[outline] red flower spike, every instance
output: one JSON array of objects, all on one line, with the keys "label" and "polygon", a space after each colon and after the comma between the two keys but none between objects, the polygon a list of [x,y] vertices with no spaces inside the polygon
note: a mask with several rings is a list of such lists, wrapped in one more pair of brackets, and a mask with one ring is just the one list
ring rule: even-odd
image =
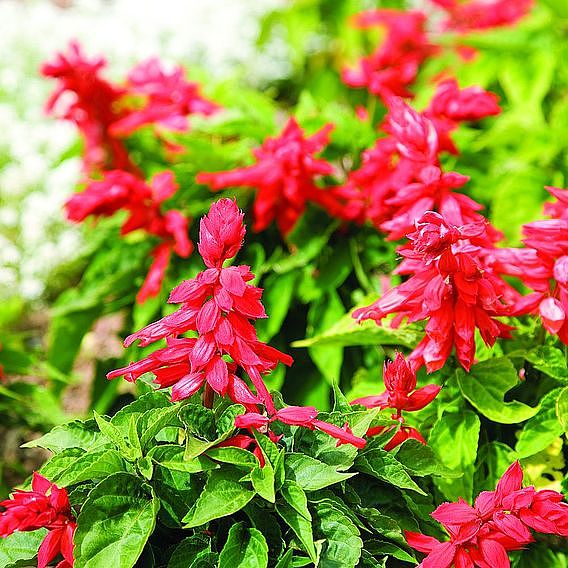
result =
[{"label": "red flower spike", "polygon": [[0,508],[4,509],[0,514],[0,537],[6,537],[17,531],[33,531],[43,527],[49,530],[40,547],[38,555],[38,568],[46,568],[59,553],[65,559],[57,566],[61,568],[72,567],[74,562],[73,553],[73,538],[76,526],[75,518],[72,513],[66,490],[58,487],[35,471],[32,480],[32,491],[15,490],[10,499],[0,502]]},{"label": "red flower spike", "polygon": [[411,242],[410,246],[399,249],[405,260],[397,272],[411,275],[409,279],[388,291],[370,306],[356,310],[352,316],[358,319],[373,319],[378,323],[389,314],[399,314],[393,323],[397,325],[404,316],[411,322],[427,319],[425,337],[410,356],[411,363],[417,368],[426,363],[428,372],[440,369],[455,346],[456,358],[467,371],[473,362],[475,353],[474,331],[478,328],[484,341],[489,345],[493,344],[497,337],[509,337],[511,328],[494,318],[511,314],[514,303],[519,299],[519,294],[492,270],[487,261],[484,247],[487,242],[485,223],[474,223],[462,226],[451,225],[439,213],[427,212],[416,224],[416,231],[408,235]]},{"label": "red flower spike", "polygon": [[72,196],[65,205],[68,218],[79,223],[89,216],[99,217],[112,215],[120,210],[128,210],[129,216],[121,228],[121,234],[125,235],[136,230],[142,230],[161,239],[161,243],[151,253],[153,261],[146,278],[137,296],[137,302],[141,303],[159,293],[169,263],[172,250],[185,259],[193,250],[193,245],[188,236],[188,219],[175,209],[162,213],[161,204],[173,195],[179,190],[172,172],[166,171],[155,175],[149,185],[129,172],[118,170],[112,170],[105,173],[101,180],[90,180],[83,191]]},{"label": "red flower spike", "polygon": [[75,123],[83,138],[85,145],[83,160],[85,171],[90,172],[95,170],[111,168],[136,171],[136,167],[131,161],[125,146],[111,131],[112,124],[124,117],[125,111],[116,110],[119,102],[125,94],[125,89],[110,83],[99,75],[107,63],[103,57],[88,59],[83,52],[78,42],[72,41],[69,45],[67,53],[58,53],[53,61],[44,63],[41,68],[42,75],[57,80],[58,85],[46,104],[46,112],[57,115],[63,119]]},{"label": "red flower spike", "polygon": [[426,15],[419,10],[407,11],[388,9],[364,11],[356,16],[353,21],[355,26],[363,29],[371,27],[380,26],[386,28],[386,37],[382,44],[370,55],[362,58],[354,69],[343,69],[342,74],[342,81],[352,88],[366,88],[373,94],[385,99],[391,96],[412,97],[409,87],[414,83],[421,65],[437,49],[429,43],[425,30]]},{"label": "red flower spike", "polygon": [[342,203],[334,197],[333,192],[327,191],[316,186],[314,179],[320,176],[333,174],[333,165],[323,160],[314,158],[314,154],[321,151],[329,141],[329,135],[334,126],[329,124],[310,137],[306,136],[295,120],[291,117],[280,136],[266,139],[262,146],[254,150],[256,161],[254,165],[225,172],[201,173],[196,178],[198,182],[217,190],[229,187],[251,187],[257,189],[256,197],[253,208],[255,232],[265,230],[275,219],[282,235],[287,235],[293,228],[305,209],[308,202],[312,202],[321,206],[333,215],[340,216],[342,212]]},{"label": "red flower spike", "polygon": [[477,497],[474,508],[461,500],[456,503],[443,503],[431,515],[442,524],[449,534],[450,540],[446,542],[441,542],[428,536],[411,532],[405,532],[408,544],[413,548],[427,555],[420,566],[436,568],[443,566],[494,568],[508,568],[510,564],[507,552],[522,549],[534,540],[531,530],[562,536],[568,535],[568,504],[562,502],[563,496],[559,493],[547,490],[537,491],[532,486],[522,489],[522,480],[523,474],[519,462],[515,462],[507,469],[493,492],[483,492]]},{"label": "red flower spike", "polygon": [[568,220],[568,189],[563,189],[550,186],[546,186],[547,191],[558,200],[552,203],[545,203],[544,210],[546,214],[553,218]]},{"label": "red flower spike", "polygon": [[512,25],[529,13],[534,4],[534,0],[467,0],[463,2],[459,0],[430,0],[435,4],[444,9],[448,13],[448,18],[443,24],[444,29],[460,32],[465,32]]},{"label": "red flower spike", "polygon": [[[166,337],[169,346],[157,350],[144,359],[108,374],[108,378],[123,376],[128,380],[135,380],[143,374],[150,371],[156,374],[155,382],[162,388],[172,387],[172,400],[182,400],[197,392],[205,383],[221,396],[225,395],[249,409],[258,404],[264,404],[271,414],[275,412],[272,400],[261,377],[274,369],[280,361],[290,366],[293,358],[258,341],[254,327],[251,322],[266,315],[260,300],[262,291],[248,283],[255,277],[246,266],[223,267],[223,262],[233,257],[241,247],[245,232],[243,214],[232,200],[222,199],[212,205],[210,211],[201,221],[199,250],[208,268],[192,279],[181,283],[172,292],[168,301],[183,304],[177,311],[146,327],[126,339],[125,345],[130,345],[137,340],[144,346]],[[238,365],[248,374],[256,390],[256,396],[235,373]],[[188,331],[198,331],[199,338],[178,338]],[[227,355],[233,360],[230,364],[226,359]]]},{"label": "red flower spike", "polygon": [[149,124],[155,124],[165,129],[182,132],[188,130],[188,115],[195,114],[211,115],[221,109],[218,105],[202,97],[197,83],[187,81],[184,69],[180,66],[175,67],[171,72],[166,71],[158,58],[152,58],[139,64],[131,70],[128,76],[127,87],[129,93],[142,98],[144,102],[140,109],[132,110],[127,115],[112,125],[111,132],[117,136],[127,136],[142,127]]}]

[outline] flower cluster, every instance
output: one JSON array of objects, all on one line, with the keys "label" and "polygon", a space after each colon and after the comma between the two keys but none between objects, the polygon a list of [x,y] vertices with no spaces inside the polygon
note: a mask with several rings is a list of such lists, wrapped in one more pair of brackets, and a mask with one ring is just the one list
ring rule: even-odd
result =
[{"label": "flower cluster", "polygon": [[[207,268],[192,279],[183,282],[172,291],[168,302],[183,304],[177,311],[131,335],[124,341],[127,346],[139,340],[142,347],[166,337],[167,345],[139,361],[109,373],[107,378],[122,376],[133,382],[144,373],[153,372],[160,388],[172,387],[172,402],[188,398],[205,386],[204,400],[207,404],[213,394],[228,396],[232,401],[243,405],[248,412],[244,417],[239,417],[237,426],[265,430],[269,422],[276,420],[285,423],[323,430],[341,441],[363,446],[366,441],[352,435],[348,428],[343,429],[317,420],[315,409],[291,407],[277,411],[262,377],[273,370],[279,362],[289,365],[293,362],[291,357],[258,340],[253,323],[256,319],[267,317],[261,302],[262,290],[248,283],[255,277],[248,266],[223,266],[224,262],[234,257],[242,246],[244,235],[243,214],[232,199],[222,199],[212,205],[208,214],[201,220],[199,250]],[[239,368],[246,372],[254,388],[255,393],[237,373]],[[198,337],[178,337],[189,331],[197,332]],[[268,415],[261,414],[259,410],[261,404]],[[244,438],[235,443],[244,444]]]},{"label": "flower cluster", "polygon": [[568,190],[548,187],[549,192],[557,198],[557,202],[545,204],[545,212],[554,218],[529,223],[523,227],[525,248],[520,249],[504,248],[492,251],[495,270],[517,277],[535,292],[520,299],[515,307],[515,315],[530,314],[539,314],[545,329],[551,334],[556,335],[563,343],[568,344]]},{"label": "flower cluster", "polygon": [[511,25],[515,23],[527,14],[532,8],[535,0],[431,0],[431,2],[444,10],[447,16],[442,25],[444,29],[460,32],[464,32],[487,29]]},{"label": "flower cluster", "polygon": [[362,58],[354,69],[343,69],[342,78],[345,84],[354,88],[366,88],[373,94],[385,99],[391,96],[413,97],[408,88],[416,79],[420,66],[436,49],[430,44],[425,30],[426,14],[417,10],[408,11],[389,9],[363,11],[354,18],[354,25],[361,29],[378,26],[385,28],[385,38],[382,44],[370,55]]},{"label": "flower cluster", "polygon": [[74,194],[65,205],[68,219],[79,222],[90,216],[98,217],[111,216],[121,210],[128,211],[128,216],[121,229],[122,236],[140,229],[162,240],[151,253],[153,261],[145,281],[137,295],[137,302],[142,303],[148,298],[158,294],[169,262],[172,250],[185,259],[193,251],[193,245],[188,236],[188,219],[178,210],[162,211],[162,204],[176,192],[178,188],[172,172],[166,171],[154,176],[149,184],[131,173],[121,170],[112,170],[104,173],[102,179],[89,181],[84,191]]},{"label": "flower cluster", "polygon": [[[47,109],[76,124],[85,142],[84,167],[89,174],[95,172],[103,178],[88,180],[86,189],[72,197],[66,204],[68,219],[81,222],[88,216],[109,216],[123,209],[130,215],[120,231],[123,235],[137,229],[142,229],[161,240],[151,253],[152,263],[144,283],[137,296],[137,302],[142,303],[148,298],[158,294],[173,250],[184,259],[192,253],[193,246],[188,237],[188,219],[176,210],[161,212],[162,203],[176,192],[177,186],[170,171],[157,174],[148,185],[130,157],[122,139],[145,125],[152,124],[163,129],[182,131],[188,128],[187,116],[196,113],[208,115],[218,110],[219,106],[201,97],[197,83],[188,82],[181,66],[167,72],[156,58],[141,63],[130,72],[125,85],[113,85],[100,75],[107,62],[101,57],[91,60],[84,55],[78,43],[72,41],[68,54],[59,53],[53,62],[44,63],[41,73],[58,81],[58,86],[47,103]],[[164,139],[165,148],[170,151],[175,145]]]},{"label": "flower cluster", "polygon": [[177,67],[170,73],[166,72],[159,61],[154,58],[140,64],[131,71],[125,85],[114,85],[100,75],[106,64],[105,58],[99,57],[89,60],[77,42],[71,42],[68,54],[58,53],[53,62],[44,63],[41,69],[42,75],[58,80],[58,86],[49,99],[46,107],[47,111],[75,123],[85,141],[84,166],[87,172],[110,169],[121,169],[137,173],[137,169],[128,154],[122,139],[146,124],[157,124],[169,130],[187,130],[187,115],[196,113],[208,115],[216,111],[218,106],[203,98],[196,83],[188,82],[182,67]]},{"label": "flower cluster", "polygon": [[75,518],[72,512],[66,490],[58,487],[36,472],[32,475],[32,491],[15,490],[11,498],[0,502],[0,508],[5,509],[0,514],[0,537],[7,537],[17,531],[34,531],[41,528],[47,528],[49,532],[44,539],[39,549],[38,556],[38,568],[46,568],[60,553],[63,558],[58,564],[56,568],[72,568],[74,562],[73,553],[73,538],[76,526]]},{"label": "flower cluster", "polygon": [[263,231],[275,220],[282,235],[287,235],[293,228],[305,209],[308,202],[316,203],[326,209],[332,215],[339,216],[343,206],[330,192],[320,188],[315,184],[315,177],[333,174],[333,165],[324,160],[315,158],[314,154],[320,151],[328,144],[333,125],[329,124],[308,138],[295,120],[290,118],[281,134],[274,138],[267,138],[261,146],[253,151],[257,163],[250,166],[229,171],[209,173],[200,173],[197,177],[198,182],[209,186],[214,190],[230,187],[245,186],[257,189],[253,210],[255,231]]},{"label": "flower cluster", "polygon": [[523,472],[518,461],[510,466],[499,481],[495,491],[483,491],[477,498],[473,507],[461,499],[456,503],[443,503],[432,513],[432,517],[443,525],[450,537],[449,541],[441,542],[432,537],[406,530],[405,535],[409,545],[419,551],[428,554],[419,567],[426,568],[449,568],[453,566],[463,568],[485,567],[500,568],[511,568],[507,552],[521,549],[535,540],[531,531],[568,537],[568,505],[563,502],[563,494],[550,490],[536,491],[533,486],[522,488]]},{"label": "flower cluster", "polygon": [[[449,222],[460,225],[484,219],[478,212],[482,206],[467,196],[454,191],[465,185],[469,178],[455,172],[444,172],[440,166],[439,154],[444,151],[458,153],[450,135],[458,126],[460,122],[476,120],[499,113],[496,96],[477,87],[459,88],[456,81],[451,79],[440,83],[428,108],[422,113],[415,110],[398,97],[389,98],[387,104],[389,112],[382,128],[388,137],[378,139],[374,147],[363,154],[363,162],[360,168],[351,172],[345,185],[334,190],[334,194],[348,203],[342,213],[343,218],[361,223],[368,219],[380,230],[387,232],[390,240],[400,239],[413,228],[414,221],[427,211],[436,210],[446,216]],[[492,229],[493,238],[499,234]]]},{"label": "flower cluster", "polygon": [[494,318],[511,314],[512,308],[519,296],[517,292],[486,265],[484,252],[487,241],[487,227],[484,221],[458,226],[449,223],[441,214],[428,212],[416,222],[416,231],[408,235],[411,244],[398,250],[406,258],[399,268],[398,273],[411,275],[408,280],[389,290],[370,306],[356,310],[352,316],[360,320],[373,319],[378,323],[389,314],[398,314],[392,325],[398,325],[403,317],[407,317],[409,322],[428,320],[425,329],[426,335],[409,357],[414,366],[419,367],[425,363],[428,373],[440,369],[449,357],[454,347],[458,361],[468,371],[473,362],[475,354],[475,331],[477,327],[486,344],[493,345],[497,337],[510,337],[511,327]]},{"label": "flower cluster", "polygon": [[[386,390],[380,395],[362,397],[352,401],[352,404],[359,404],[369,408],[377,408],[384,409],[389,408],[397,410],[391,417],[400,422],[400,426],[392,438],[385,446],[385,450],[390,450],[401,444],[407,439],[412,438],[417,440],[421,443],[426,444],[426,442],[418,430],[405,424],[405,420],[401,411],[411,412],[421,410],[433,401],[442,388],[438,385],[430,384],[417,389],[416,372],[399,351],[393,361],[383,366],[383,379]],[[394,427],[379,426],[370,428],[367,432],[368,437],[392,430]]]},{"label": "flower cluster", "polygon": [[[386,103],[391,96],[412,98],[413,94],[410,89],[417,77],[421,67],[427,60],[442,49],[442,45],[437,45],[427,30],[434,27],[427,20],[427,14],[419,10],[378,9],[366,11],[358,14],[353,18],[353,25],[360,29],[379,27],[384,29],[384,38],[377,48],[369,55],[362,57],[354,68],[346,68],[342,70],[342,80],[348,86],[354,88],[366,88],[371,94],[379,97]],[[430,0],[445,12],[446,16],[442,23],[442,30],[462,32],[486,29],[513,24],[527,14],[534,4],[534,0],[442,0]]]}]

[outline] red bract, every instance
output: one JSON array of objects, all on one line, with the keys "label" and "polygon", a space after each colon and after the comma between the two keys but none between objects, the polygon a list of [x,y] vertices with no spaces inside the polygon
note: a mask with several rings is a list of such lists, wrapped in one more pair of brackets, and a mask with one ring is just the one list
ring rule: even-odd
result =
[{"label": "red bract", "polygon": [[458,128],[460,122],[477,121],[490,116],[498,115],[501,111],[497,95],[486,91],[480,87],[474,85],[460,90],[456,79],[448,79],[440,83],[424,115],[432,121],[437,131],[439,143],[439,149],[454,154],[459,154],[458,150],[450,136],[452,132]]},{"label": "red bract", "polygon": [[491,259],[494,270],[517,277],[527,286],[536,292],[520,299],[516,304],[515,315],[519,315],[531,313],[540,315],[544,327],[550,334],[557,335],[563,343],[568,344],[568,204],[567,191],[549,187],[548,190],[559,200],[555,203],[545,204],[545,211],[558,218],[533,222],[523,226],[525,249],[504,248],[492,250]]},{"label": "red bract", "polygon": [[171,72],[166,71],[160,61],[155,57],[139,64],[130,71],[127,82],[127,87],[129,94],[142,97],[143,101],[141,108],[132,110],[125,116],[112,125],[111,131],[114,135],[121,136],[128,135],[145,125],[155,124],[167,129],[177,131],[186,131],[188,127],[188,115],[195,114],[210,115],[219,110],[219,106],[201,96],[199,84],[186,80],[184,69],[180,66],[175,67]]},{"label": "red bract", "polygon": [[[433,401],[440,391],[441,386],[432,384],[416,389],[417,383],[415,371],[401,353],[397,353],[393,361],[384,365],[383,374],[383,379],[386,389],[381,395],[364,397],[354,400],[351,404],[360,404],[368,408],[392,408],[397,412],[391,417],[400,422],[401,426],[392,439],[385,445],[385,449],[389,450],[399,445],[407,439],[412,438],[424,444],[425,440],[415,428],[406,425],[401,411],[417,411],[422,409]],[[371,427],[367,432],[367,436],[374,436],[391,430],[396,427]]]},{"label": "red bract", "polygon": [[534,0],[430,0],[435,4],[444,9],[448,15],[448,19],[442,24],[445,29],[462,32],[512,25],[529,13],[534,4]]},{"label": "red bract", "polygon": [[105,59],[101,57],[87,59],[78,43],[74,41],[69,44],[68,53],[59,53],[52,62],[43,63],[40,71],[44,76],[56,79],[59,85],[46,103],[46,111],[76,124],[85,142],[84,158],[84,168],[89,172],[99,169],[114,168],[135,171],[124,144],[111,131],[111,125],[125,116],[126,112],[118,109],[118,103],[125,93],[124,89],[110,83],[100,76],[100,72],[106,65]]},{"label": "red bract", "polygon": [[193,244],[188,237],[188,219],[178,210],[161,211],[162,203],[173,195],[178,188],[172,172],[166,171],[154,176],[149,184],[128,172],[115,170],[104,173],[102,180],[89,180],[85,190],[72,196],[65,205],[68,218],[76,222],[82,221],[89,216],[99,217],[112,215],[122,209],[130,214],[120,230],[122,235],[141,229],[161,239],[161,243],[151,252],[153,261],[146,279],[137,296],[137,302],[142,303],[148,298],[158,294],[169,262],[172,250],[185,259],[193,251]]},{"label": "red bract", "polygon": [[39,549],[38,556],[38,568],[44,568],[61,553],[63,560],[57,564],[57,568],[69,568],[73,566],[73,537],[76,526],[75,518],[72,513],[66,490],[58,487],[35,471],[32,480],[32,491],[15,490],[10,499],[0,502],[0,508],[5,509],[0,514],[0,537],[7,537],[17,531],[34,531],[40,528],[45,528],[49,530]]},{"label": "red bract", "polygon": [[386,36],[382,44],[370,55],[362,58],[355,69],[343,69],[342,76],[344,83],[353,88],[366,88],[372,93],[383,98],[395,95],[405,97],[413,97],[408,88],[415,80],[421,64],[435,51],[435,47],[429,43],[425,30],[426,15],[419,11],[401,11],[390,9],[365,11],[355,17],[354,24],[360,28],[379,26],[386,28]]},{"label": "red bract", "polygon": [[318,411],[313,407],[309,407],[289,406],[274,412],[270,417],[254,412],[250,412],[246,414],[238,416],[235,421],[235,425],[240,428],[266,430],[270,424],[276,421],[292,426],[298,426],[307,428],[311,430],[321,430],[337,440],[337,446],[344,444],[350,444],[362,449],[366,443],[364,439],[354,435],[347,423],[342,427],[317,419]]},{"label": "red bract", "polygon": [[531,531],[568,537],[568,505],[564,503],[562,494],[548,490],[536,491],[534,487],[521,488],[523,475],[519,462],[515,462],[506,471],[498,483],[495,491],[479,493],[473,508],[461,499],[456,503],[443,503],[432,513],[432,517],[442,524],[450,536],[450,540],[445,542],[417,533],[406,531],[405,535],[410,546],[428,555],[419,566],[423,568],[448,568],[452,566],[459,568],[510,568],[510,563],[507,552],[521,549],[534,540]]},{"label": "red bract", "polygon": [[[156,351],[142,360],[110,373],[109,378],[124,375],[127,380],[135,380],[144,373],[151,371],[156,375],[155,381],[163,388],[172,386],[172,400],[181,400],[197,392],[205,383],[214,391],[248,407],[261,403],[274,413],[272,400],[261,377],[274,369],[280,361],[290,366],[293,358],[259,341],[251,321],[267,316],[261,302],[262,290],[248,283],[255,277],[247,266],[222,267],[223,262],[237,254],[244,236],[243,215],[234,201],[223,199],[212,205],[210,212],[201,220],[199,250],[209,267],[194,278],[183,282],[172,291],[169,302],[183,304],[177,311],[144,328],[126,339],[125,344],[129,345],[139,339],[141,345],[148,345],[162,338],[169,338],[167,347]],[[235,375],[238,366],[245,370],[255,387],[257,394],[253,394],[244,381]],[[177,337],[190,330],[198,332],[199,337],[187,339]],[[225,360],[228,354],[233,362]]]},{"label": "red bract", "polygon": [[312,136],[307,137],[295,120],[291,117],[280,136],[266,139],[263,145],[253,151],[257,163],[248,167],[222,172],[197,174],[197,181],[209,186],[214,190],[230,187],[243,186],[257,188],[257,193],[253,208],[255,232],[265,230],[275,219],[282,234],[287,235],[293,228],[305,209],[308,202],[319,204],[333,215],[340,215],[342,206],[334,197],[332,193],[316,186],[315,177],[333,174],[333,166],[326,161],[314,157],[315,153],[319,152],[328,144],[333,125],[329,124]]},{"label": "red bract", "polygon": [[459,227],[449,224],[439,213],[427,212],[416,224],[416,232],[407,235],[411,242],[408,248],[400,248],[400,252],[406,259],[398,270],[399,273],[411,274],[409,279],[388,291],[370,306],[356,310],[353,315],[357,320],[372,319],[378,323],[389,314],[398,314],[392,325],[398,325],[405,316],[409,322],[427,320],[425,337],[410,356],[411,361],[418,367],[425,363],[429,372],[441,369],[455,346],[457,360],[468,371],[473,362],[475,353],[474,329],[478,328],[484,341],[492,346],[497,337],[510,337],[511,328],[494,318],[510,314],[512,305],[519,296],[512,288],[485,265],[482,246],[487,239],[485,222],[473,223]]}]

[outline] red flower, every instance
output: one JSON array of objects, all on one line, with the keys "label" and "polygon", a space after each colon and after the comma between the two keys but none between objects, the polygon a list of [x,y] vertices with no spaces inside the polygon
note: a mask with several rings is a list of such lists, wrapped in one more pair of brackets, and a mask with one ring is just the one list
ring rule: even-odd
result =
[{"label": "red flower", "polygon": [[142,303],[148,298],[159,293],[169,262],[172,250],[185,259],[193,250],[193,244],[188,237],[188,220],[182,213],[176,210],[171,210],[164,213],[161,208],[163,202],[172,196],[178,189],[172,172],[166,171],[155,175],[149,184],[130,173],[119,170],[112,170],[104,173],[102,180],[91,180],[83,191],[72,196],[65,205],[68,218],[79,223],[89,216],[110,216],[120,210],[128,210],[129,216],[121,228],[122,235],[141,229],[159,238],[161,242],[151,253],[153,261],[147,276],[137,296],[137,302]]},{"label": "red flower", "polygon": [[363,29],[376,26],[386,27],[386,37],[382,44],[370,55],[362,58],[355,69],[343,69],[342,76],[344,83],[353,88],[366,88],[372,93],[384,99],[391,96],[413,97],[408,88],[416,79],[420,66],[436,49],[430,44],[425,32],[426,15],[419,11],[402,11],[391,9],[381,10],[371,10],[357,15],[354,20],[355,26]]},{"label": "red flower", "polygon": [[[386,389],[381,395],[363,397],[355,400],[350,404],[360,404],[368,408],[389,408],[396,409],[396,413],[392,415],[392,419],[400,421],[400,426],[394,436],[384,447],[388,451],[401,444],[407,439],[412,438],[417,440],[421,443],[427,444],[422,436],[416,429],[405,424],[405,420],[402,416],[402,411],[417,411],[422,409],[433,401],[441,389],[438,385],[432,384],[416,389],[417,384],[415,371],[400,352],[397,352],[394,360],[389,363],[385,363],[383,371],[383,379]],[[381,426],[369,428],[366,436],[370,437],[393,430],[396,426]]]},{"label": "red flower", "polygon": [[[210,212],[201,220],[199,250],[209,268],[190,280],[184,281],[172,291],[169,302],[183,304],[178,310],[128,337],[125,342],[127,346],[138,340],[144,346],[167,337],[167,347],[156,351],[144,359],[108,374],[109,379],[123,375],[128,380],[134,381],[144,373],[151,371],[156,375],[155,381],[161,388],[172,387],[172,400],[180,400],[195,394],[206,382],[210,389],[250,408],[262,402],[273,413],[274,405],[261,376],[274,369],[280,361],[290,366],[292,358],[258,340],[252,321],[267,316],[260,300],[263,290],[249,284],[254,277],[248,266],[235,266],[223,267],[223,262],[236,255],[242,244],[245,229],[242,223],[243,215],[234,201],[223,199],[212,205]],[[257,394],[253,394],[245,382],[236,375],[237,366],[245,370],[255,387]],[[199,338],[179,338],[178,336],[190,330],[198,332]],[[228,354],[232,362],[224,359]]]},{"label": "red flower", "polygon": [[354,435],[347,423],[342,427],[317,419],[318,411],[313,407],[288,406],[274,412],[270,417],[256,412],[250,412],[236,417],[235,424],[238,428],[254,429],[266,431],[270,424],[276,421],[292,426],[298,426],[307,428],[311,430],[318,429],[337,439],[337,446],[344,444],[351,444],[358,448],[362,448],[367,444],[364,439]]},{"label": "red flower", "polygon": [[340,215],[342,206],[330,192],[317,187],[314,181],[314,177],[333,174],[333,165],[323,160],[314,158],[314,154],[321,151],[329,141],[329,135],[334,125],[328,124],[315,134],[306,138],[304,133],[295,120],[291,118],[280,136],[266,139],[262,146],[254,150],[256,161],[254,165],[225,172],[201,173],[196,178],[199,183],[209,185],[214,191],[227,187],[246,186],[258,189],[253,208],[254,218],[254,231],[261,231],[267,228],[275,218],[282,235],[288,234],[293,228],[309,202],[317,203],[334,215]]},{"label": "red flower", "polygon": [[442,26],[446,29],[462,32],[505,26],[513,24],[530,12],[534,4],[534,0],[468,0],[463,2],[459,0],[430,0],[435,4],[444,9],[448,14],[448,18]]},{"label": "red flower", "polygon": [[490,260],[495,271],[518,277],[527,286],[535,291],[517,302],[514,315],[531,313],[540,315],[544,327],[550,334],[557,335],[563,343],[568,344],[568,202],[566,190],[555,188],[546,188],[559,200],[555,203],[545,204],[545,211],[558,218],[539,221],[527,224],[523,227],[525,249],[502,248],[492,251]]},{"label": "red flower", "polygon": [[383,377],[386,390],[382,395],[364,397],[354,400],[351,404],[361,404],[368,408],[392,408],[397,410],[397,417],[401,415],[401,411],[417,411],[422,409],[433,401],[441,389],[439,385],[432,384],[416,389],[417,384],[416,373],[405,359],[401,353],[397,352],[394,361],[384,364]]},{"label": "red flower", "polygon": [[113,124],[111,130],[114,135],[125,136],[148,124],[157,124],[169,130],[184,131],[188,129],[188,115],[196,114],[210,115],[219,110],[219,106],[200,96],[199,85],[186,79],[184,70],[180,65],[168,73],[157,58],[152,58],[139,64],[131,70],[128,76],[127,86],[129,94],[140,96],[144,99],[142,107],[128,112],[128,114]]},{"label": "red flower", "polygon": [[487,267],[484,261],[482,244],[487,240],[485,223],[479,222],[458,227],[447,223],[441,215],[428,211],[416,224],[416,231],[408,235],[411,242],[408,248],[401,248],[400,253],[407,258],[398,269],[398,273],[413,274],[408,280],[389,290],[379,299],[370,306],[356,310],[352,316],[359,319],[373,319],[378,323],[389,314],[398,314],[392,325],[396,325],[405,317],[411,322],[427,319],[426,335],[414,351],[410,358],[417,367],[426,364],[428,372],[441,369],[455,345],[457,359],[467,371],[473,362],[475,353],[474,329],[479,328],[482,337],[488,345],[492,345],[497,337],[510,337],[510,327],[494,318],[510,314],[512,304],[519,296],[513,289]]},{"label": "red flower", "polygon": [[73,537],[76,526],[75,518],[72,513],[66,490],[57,487],[35,471],[32,480],[32,491],[16,490],[10,499],[0,502],[0,508],[5,508],[0,514],[0,537],[6,537],[17,531],[32,531],[46,527],[49,531],[38,550],[38,568],[45,568],[60,553],[64,558],[56,568],[68,568],[73,566]]},{"label": "red flower", "polygon": [[67,54],[59,53],[52,62],[47,62],[42,65],[41,72],[44,76],[56,79],[59,85],[46,103],[46,112],[60,115],[64,119],[75,123],[85,141],[84,163],[85,169],[90,172],[97,169],[114,168],[132,171],[136,169],[132,163],[124,144],[112,134],[110,129],[111,125],[125,115],[125,111],[117,111],[117,104],[126,92],[123,88],[113,85],[100,76],[100,72],[106,65],[105,58],[99,57],[90,60],[86,58],[78,42],[72,41],[69,46]]},{"label": "red flower", "polygon": [[460,122],[471,121],[477,121],[486,117],[498,115],[501,111],[497,95],[486,91],[479,86],[472,86],[460,90],[456,79],[451,78],[438,84],[436,92],[424,114],[434,123],[438,136],[440,149],[457,155],[459,152],[450,136],[452,132],[458,128]]},{"label": "red flower", "polygon": [[481,568],[510,568],[510,563],[507,552],[522,549],[534,540],[531,530],[568,537],[568,505],[562,502],[563,496],[559,493],[547,490],[537,491],[532,486],[522,489],[523,472],[518,461],[510,466],[499,481],[495,491],[480,493],[473,508],[461,499],[456,503],[443,503],[432,513],[432,517],[442,524],[450,536],[450,541],[443,542],[419,533],[405,532],[408,545],[428,555],[420,565],[424,568],[440,568],[454,566],[461,568],[477,566]]}]

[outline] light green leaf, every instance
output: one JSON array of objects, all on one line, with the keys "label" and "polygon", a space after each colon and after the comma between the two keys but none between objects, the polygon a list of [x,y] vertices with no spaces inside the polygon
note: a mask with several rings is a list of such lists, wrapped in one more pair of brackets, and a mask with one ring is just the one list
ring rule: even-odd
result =
[{"label": "light green leaf", "polygon": [[265,539],[262,533],[258,530],[254,528],[247,528],[244,523],[238,523],[231,527],[227,541],[221,552],[219,559],[219,568],[266,568],[268,564],[268,547]]},{"label": "light green leaf", "polygon": [[513,424],[527,420],[538,412],[539,407],[531,407],[517,401],[505,402],[504,400],[506,393],[519,383],[517,372],[509,359],[505,357],[500,357],[484,361],[472,367],[470,373],[466,374],[462,369],[457,369],[456,374],[459,387],[464,397],[482,414],[494,422],[505,424]]},{"label": "light green leaf", "polygon": [[473,495],[473,478],[477,454],[480,430],[480,420],[476,413],[467,410],[461,413],[444,413],[433,426],[428,442],[442,463],[457,474],[464,474],[456,479],[433,479],[436,485],[448,500],[456,500],[460,497],[471,502]]},{"label": "light green leaf", "polygon": [[66,448],[70,448],[75,447],[87,450],[101,443],[101,436],[98,430],[95,422],[91,420],[86,422],[76,420],[56,427],[42,437],[23,444],[22,447],[28,448],[39,447],[47,449],[55,453],[59,452]]},{"label": "light green leaf", "polygon": [[221,469],[211,471],[202,493],[199,498],[183,520],[187,528],[200,526],[212,520],[235,513],[243,508],[255,496],[255,491],[248,489],[244,483],[240,482],[243,472],[235,468],[226,467]]},{"label": "light green leaf", "polygon": [[361,452],[355,462],[355,468],[360,471],[401,489],[408,489],[416,492],[420,494],[425,495],[424,491],[414,482],[401,463],[390,453],[380,448],[374,448],[369,450]]},{"label": "light green leaf", "polygon": [[158,464],[166,469],[188,473],[196,473],[216,468],[219,466],[204,455],[187,460],[184,457],[184,447],[173,444],[165,444],[152,447],[146,457],[150,458]]},{"label": "light green leaf", "polygon": [[568,433],[568,387],[563,389],[558,397],[556,405],[556,411],[558,419],[560,423],[564,429],[564,432]]},{"label": "light green leaf", "polygon": [[27,532],[16,532],[7,537],[0,538],[0,568],[9,568],[20,561],[32,560],[37,554],[40,546],[47,533],[46,529],[39,529],[39,530]]},{"label": "light green leaf", "polygon": [[126,473],[116,473],[103,480],[91,491],[81,510],[77,523],[77,528],[74,540],[75,568],[99,568],[105,566],[116,568],[132,568],[136,563],[154,529],[160,501],[155,497],[152,489],[136,476]]},{"label": "light green leaf", "polygon": [[285,457],[286,478],[296,482],[300,487],[306,491],[315,491],[345,480],[357,474],[340,472],[336,466],[329,465],[309,456],[298,453],[287,453]]}]

